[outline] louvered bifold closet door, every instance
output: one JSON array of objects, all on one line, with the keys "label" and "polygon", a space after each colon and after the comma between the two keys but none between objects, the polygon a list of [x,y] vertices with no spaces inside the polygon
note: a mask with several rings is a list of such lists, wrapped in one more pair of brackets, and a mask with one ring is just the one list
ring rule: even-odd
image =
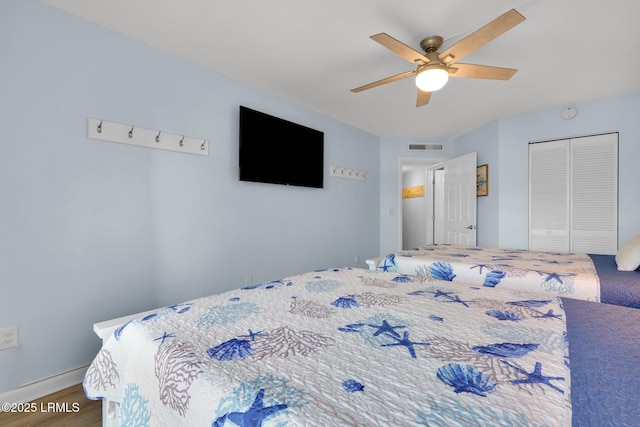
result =
[{"label": "louvered bifold closet door", "polygon": [[553,141],[542,143],[529,144],[529,250],[569,252],[569,192],[569,158],[570,148],[568,142],[564,141]]},{"label": "louvered bifold closet door", "polygon": [[618,160],[618,134],[606,134],[579,138],[571,139],[571,176],[570,251],[577,252],[599,254],[615,254],[617,250]]}]

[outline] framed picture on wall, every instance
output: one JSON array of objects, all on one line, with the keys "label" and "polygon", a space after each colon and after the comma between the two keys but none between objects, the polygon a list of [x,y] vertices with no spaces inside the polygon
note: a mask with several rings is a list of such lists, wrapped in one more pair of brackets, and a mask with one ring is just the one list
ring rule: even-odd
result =
[{"label": "framed picture on wall", "polygon": [[489,187],[488,179],[489,181],[488,170],[488,164],[484,164],[477,167],[477,196],[479,197],[484,196],[488,196]]}]

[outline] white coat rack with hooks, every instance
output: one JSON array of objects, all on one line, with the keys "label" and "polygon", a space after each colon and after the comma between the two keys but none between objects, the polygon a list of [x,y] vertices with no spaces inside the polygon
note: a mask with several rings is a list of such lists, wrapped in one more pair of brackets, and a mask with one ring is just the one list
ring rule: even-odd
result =
[{"label": "white coat rack with hooks", "polygon": [[335,166],[330,166],[330,176],[340,177],[344,178],[360,180],[366,180],[366,171],[358,170],[347,168]]},{"label": "white coat rack with hooks", "polygon": [[174,134],[158,130],[147,129],[135,126],[110,122],[100,119],[88,118],[88,138],[132,145],[143,147],[173,151],[204,156],[208,156],[209,148],[209,144],[206,139],[190,137],[185,135]]}]

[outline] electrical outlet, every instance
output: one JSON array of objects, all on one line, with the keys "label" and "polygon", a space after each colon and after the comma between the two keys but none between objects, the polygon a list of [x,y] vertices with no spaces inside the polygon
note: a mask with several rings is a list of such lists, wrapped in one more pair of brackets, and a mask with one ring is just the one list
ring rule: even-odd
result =
[{"label": "electrical outlet", "polygon": [[17,347],[18,345],[18,327],[17,326],[11,327],[0,328],[0,350],[2,350]]}]

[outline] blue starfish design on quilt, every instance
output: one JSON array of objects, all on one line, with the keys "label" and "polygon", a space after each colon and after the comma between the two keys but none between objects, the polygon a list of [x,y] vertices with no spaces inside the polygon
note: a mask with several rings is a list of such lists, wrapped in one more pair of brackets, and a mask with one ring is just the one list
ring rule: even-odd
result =
[{"label": "blue starfish design on quilt", "polygon": [[256,337],[264,336],[268,335],[263,333],[265,331],[264,330],[257,332],[253,332],[250,328],[248,331],[248,335],[240,335],[239,338],[248,338],[252,341],[255,341]]},{"label": "blue starfish design on quilt", "polygon": [[438,289],[434,293],[433,291],[434,297],[434,298],[443,297],[450,299],[454,298],[453,297],[454,292],[453,291],[449,292],[445,292]]},{"label": "blue starfish design on quilt", "polygon": [[154,339],[154,341],[161,341],[161,345],[162,344],[164,343],[166,339],[170,338],[174,338],[177,336],[174,334],[167,334],[167,332],[165,331],[162,336]]},{"label": "blue starfish design on quilt", "polygon": [[477,268],[479,269],[478,273],[481,274],[482,274],[483,269],[487,269],[491,268],[487,265],[485,264],[478,264],[470,267],[470,269],[474,269]]},{"label": "blue starfish design on quilt", "polygon": [[521,300],[523,301],[519,301],[507,302],[506,304],[523,307],[531,308],[536,307],[536,308],[541,307],[548,304],[552,302],[551,300]]},{"label": "blue starfish design on quilt", "polygon": [[414,346],[417,345],[423,345],[427,346],[432,344],[424,342],[416,342],[409,340],[409,332],[405,332],[402,338],[392,336],[390,337],[394,339],[398,342],[387,344],[382,344],[383,347],[400,346],[406,346],[412,358],[417,358]]},{"label": "blue starfish design on quilt", "polygon": [[446,301],[444,302],[459,303],[466,307],[468,307],[470,306],[466,303],[470,301],[465,301],[461,299],[458,295],[454,295],[453,297],[447,297],[448,301]]},{"label": "blue starfish design on quilt", "polygon": [[400,328],[405,328],[407,327],[402,325],[398,326],[393,326],[388,323],[387,320],[383,320],[383,321],[382,325],[370,325],[372,324],[366,325],[376,329],[377,329],[373,336],[378,336],[384,333],[384,334],[388,334],[399,338],[399,334],[394,330]]},{"label": "blue starfish design on quilt", "polygon": [[194,303],[186,303],[182,304],[178,304],[170,306],[167,307],[172,310],[178,312],[176,313],[181,314],[185,313],[190,310],[190,309],[193,304]]},{"label": "blue starfish design on quilt", "polygon": [[542,365],[539,361],[535,363],[534,371],[530,373],[506,361],[502,360],[501,362],[509,366],[519,372],[527,376],[527,378],[525,379],[510,380],[514,384],[530,384],[539,383],[547,385],[553,389],[558,391],[564,395],[564,391],[550,382],[552,380],[564,380],[564,377],[555,377],[542,375]]},{"label": "blue starfish design on quilt", "polygon": [[355,324],[351,324],[347,325],[344,327],[340,327],[337,329],[343,332],[360,332],[361,330],[365,325],[361,323],[357,323]]},{"label": "blue starfish design on quilt", "polygon": [[437,289],[436,291],[420,290],[414,291],[407,294],[417,296],[427,294],[433,294],[434,299],[441,297],[445,298],[447,300],[444,302],[449,302],[460,303],[466,307],[470,306],[466,303],[472,301],[464,301],[457,295],[452,291],[447,292]]},{"label": "blue starfish design on quilt", "polygon": [[541,315],[537,316],[533,316],[531,317],[538,318],[549,318],[562,319],[562,315],[560,314],[554,314],[553,310],[551,309],[546,312],[548,313],[542,313],[536,310],[536,312],[540,313]]},{"label": "blue starfish design on quilt", "polygon": [[285,404],[281,404],[265,407],[263,402],[265,391],[264,389],[260,389],[251,407],[245,412],[232,412],[218,418],[212,423],[212,427],[223,427],[228,419],[229,420],[240,427],[260,427],[266,418],[289,407]]},{"label": "blue starfish design on quilt", "polygon": [[393,254],[389,254],[379,263],[378,268],[382,271],[388,272],[397,271],[397,267],[395,261],[395,255]]},{"label": "blue starfish design on quilt", "polygon": [[556,281],[561,284],[563,284],[564,283],[562,277],[570,278],[574,276],[575,276],[575,274],[571,274],[561,275],[559,273],[551,272],[540,271],[536,271],[539,275],[543,276],[547,275],[543,281],[544,282]]}]

